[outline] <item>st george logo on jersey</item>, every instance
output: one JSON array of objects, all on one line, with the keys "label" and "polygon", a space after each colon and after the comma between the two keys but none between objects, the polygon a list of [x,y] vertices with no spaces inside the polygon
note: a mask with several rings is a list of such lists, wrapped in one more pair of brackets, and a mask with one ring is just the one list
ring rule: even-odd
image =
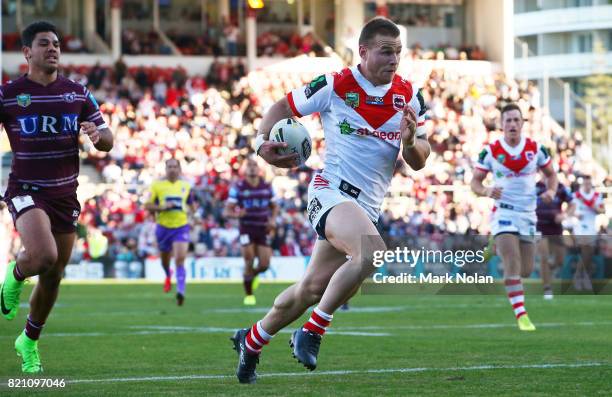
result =
[{"label": "st george logo on jersey", "polygon": [[532,151],[527,151],[526,150],[525,155],[528,161],[532,161],[534,159],[535,155],[536,154]]},{"label": "st george logo on jersey", "polygon": [[404,108],[406,104],[405,96],[400,94],[393,94],[392,98],[393,108],[397,111],[403,111]]}]

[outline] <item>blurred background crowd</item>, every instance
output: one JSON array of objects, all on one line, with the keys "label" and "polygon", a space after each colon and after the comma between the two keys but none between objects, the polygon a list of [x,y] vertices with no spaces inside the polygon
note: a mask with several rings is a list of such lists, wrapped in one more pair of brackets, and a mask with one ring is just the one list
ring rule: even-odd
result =
[{"label": "blurred background crowd", "polygon": [[[74,261],[89,257],[87,236],[104,235],[108,242],[108,256],[112,258],[135,259],[157,254],[154,235],[154,218],[143,208],[151,181],[164,176],[164,160],[173,157],[181,161],[184,178],[193,184],[199,208],[191,220],[191,250],[195,256],[239,256],[237,221],[222,218],[222,211],[230,186],[238,181],[243,160],[252,153],[251,142],[265,111],[288,91],[309,81],[314,75],[263,71],[247,73],[243,62],[218,58],[206,75],[189,75],[180,68],[129,68],[120,60],[112,67],[63,67],[65,75],[87,86],[101,105],[102,112],[115,134],[115,147],[109,154],[97,152],[85,141],[83,171],[92,171],[88,181],[82,181],[78,192],[84,201],[79,232],[81,237],[74,252]],[[433,152],[424,171],[413,172],[399,159],[379,223],[382,231],[390,237],[399,238],[417,235],[432,236],[428,241],[436,242],[442,234],[485,234],[489,232],[488,219],[492,203],[489,199],[476,199],[469,191],[474,160],[487,142],[501,136],[499,128],[500,107],[508,101],[518,102],[526,118],[525,133],[551,148],[562,184],[575,187],[580,172],[598,173],[595,180],[610,186],[611,180],[590,164],[590,158],[579,134],[570,137],[560,128],[548,125],[539,107],[539,93],[534,86],[507,80],[500,75],[460,76],[434,69],[423,75],[415,75],[428,107],[426,126]],[[305,217],[307,187],[313,171],[323,167],[325,143],[318,115],[302,120],[312,134],[314,151],[306,166],[288,171],[262,166],[262,174],[273,183],[280,208],[273,248],[278,256],[310,255],[316,237]],[[2,218],[7,233],[11,233],[10,217],[5,213]],[[13,256],[19,244],[16,233],[9,248]]]}]

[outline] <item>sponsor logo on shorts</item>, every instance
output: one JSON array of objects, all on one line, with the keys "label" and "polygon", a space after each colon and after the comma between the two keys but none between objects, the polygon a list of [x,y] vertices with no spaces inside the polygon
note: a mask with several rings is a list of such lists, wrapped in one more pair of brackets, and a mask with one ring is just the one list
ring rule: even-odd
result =
[{"label": "sponsor logo on shorts", "polygon": [[512,221],[508,220],[499,220],[498,222],[500,226],[508,226],[512,225]]},{"label": "sponsor logo on shorts", "polygon": [[310,223],[313,224],[315,219],[322,208],[322,205],[319,200],[315,197],[309,203],[307,209],[307,213]]}]

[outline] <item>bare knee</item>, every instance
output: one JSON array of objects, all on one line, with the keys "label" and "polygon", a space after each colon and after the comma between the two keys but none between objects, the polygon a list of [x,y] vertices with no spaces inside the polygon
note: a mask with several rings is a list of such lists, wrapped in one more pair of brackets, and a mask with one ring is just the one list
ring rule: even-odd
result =
[{"label": "bare knee", "polygon": [[48,270],[44,273],[40,274],[39,278],[39,282],[47,288],[57,288],[59,285],[63,276],[63,270],[59,266],[55,266]]},{"label": "bare knee", "polygon": [[382,238],[372,238],[371,240],[364,244],[360,252],[352,256],[352,262],[361,264],[362,272],[362,276],[366,277],[372,274],[376,269],[374,265],[376,253],[386,251],[387,247]]},{"label": "bare knee", "polygon": [[303,280],[298,284],[296,285],[293,294],[286,296],[282,294],[277,297],[274,302],[274,307],[278,310],[286,309],[293,306],[298,302],[305,307],[308,307],[319,302],[325,289],[325,286],[313,280]]},{"label": "bare knee", "polygon": [[258,263],[258,267],[260,270],[269,268],[270,264],[270,258],[266,257],[267,258],[259,258]]},{"label": "bare knee", "polygon": [[53,248],[44,249],[33,255],[30,254],[30,260],[33,265],[33,267],[37,269],[40,275],[52,272],[55,267],[58,257],[57,249]]}]

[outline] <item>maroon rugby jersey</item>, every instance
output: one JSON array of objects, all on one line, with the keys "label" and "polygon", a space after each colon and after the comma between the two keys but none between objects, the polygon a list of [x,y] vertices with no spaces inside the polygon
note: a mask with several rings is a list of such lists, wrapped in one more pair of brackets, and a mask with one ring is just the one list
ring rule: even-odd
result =
[{"label": "maroon rugby jersey", "polygon": [[98,105],[93,96],[84,86],[69,79],[60,76],[51,84],[44,86],[23,76],[0,87],[0,120],[9,137],[13,158],[8,188],[12,190],[21,190],[44,193],[48,197],[61,197],[74,194],[78,185],[77,178],[79,171],[79,149],[78,142],[81,121],[90,121],[97,125],[99,129],[107,127],[99,111]]},{"label": "maroon rugby jersey", "polygon": [[253,186],[245,180],[240,181],[230,189],[228,201],[246,210],[246,215],[240,219],[240,227],[265,227],[271,214],[270,205],[274,195],[272,187],[261,178],[258,186]]}]

